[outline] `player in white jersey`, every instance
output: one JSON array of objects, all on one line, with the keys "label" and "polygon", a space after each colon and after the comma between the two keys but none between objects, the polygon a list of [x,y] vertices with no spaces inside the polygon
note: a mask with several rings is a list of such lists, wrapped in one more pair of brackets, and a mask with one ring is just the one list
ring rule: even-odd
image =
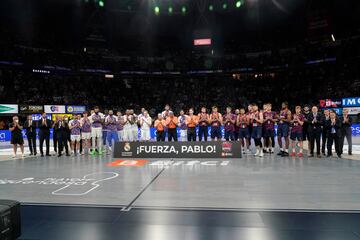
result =
[{"label": "player in white jersey", "polygon": [[140,119],[141,133],[141,140],[144,141],[150,141],[151,136],[150,135],[150,128],[152,123],[152,119],[149,115],[147,111],[145,111],[144,110],[143,115]]},{"label": "player in white jersey", "polygon": [[171,108],[169,104],[166,104],[164,108],[164,110],[161,114],[164,120],[167,120],[165,119],[169,116],[169,112],[171,111]]},{"label": "player in white jersey", "polygon": [[130,115],[130,111],[131,110],[127,109],[124,116],[124,121],[123,134],[124,132],[123,139],[125,141],[134,141],[132,133],[132,124],[134,124],[135,120],[133,117],[133,115]]},{"label": "player in white jersey", "polygon": [[132,108],[130,111],[130,115],[132,115],[134,120],[135,120],[133,124],[131,126],[131,132],[133,141],[138,141],[139,139],[138,134],[139,130],[138,125],[138,119],[136,115],[135,113],[134,115],[134,111]]},{"label": "player in white jersey", "polygon": [[82,148],[82,154],[87,153],[88,153],[88,151],[91,147],[91,124],[90,120],[88,116],[88,112],[84,112],[83,114],[83,118],[81,118],[80,122],[81,130]]},{"label": "player in white jersey", "polygon": [[[97,154],[95,153],[101,154],[102,148],[102,127],[104,120],[104,114],[100,113],[99,111],[99,107],[95,107],[94,109],[94,113],[91,115],[90,120],[92,124],[91,126],[92,146],[92,154]],[[96,144],[97,141],[97,146]]]}]

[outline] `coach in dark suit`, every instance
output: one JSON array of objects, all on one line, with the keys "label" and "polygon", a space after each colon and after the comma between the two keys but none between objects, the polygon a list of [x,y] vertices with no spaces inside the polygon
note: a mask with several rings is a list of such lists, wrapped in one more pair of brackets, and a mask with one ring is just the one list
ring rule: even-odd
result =
[{"label": "coach in dark suit", "polygon": [[50,136],[51,120],[47,119],[46,117],[46,113],[44,113],[43,112],[42,117],[38,122],[39,131],[40,145],[40,152],[42,157],[44,156],[43,149],[43,144],[45,140],[46,146],[46,156],[50,156],[49,150],[50,140]]},{"label": "coach in dark suit", "polygon": [[35,155],[37,154],[36,143],[36,134],[37,122],[32,120],[32,116],[30,115],[28,115],[27,119],[23,127],[26,129],[26,136],[27,136],[30,153],[30,155]]},{"label": "coach in dark suit", "polygon": [[68,137],[69,127],[68,122],[64,120],[62,116],[60,116],[54,126],[54,131],[56,132],[56,136],[58,145],[58,157],[61,157],[63,149],[65,146],[66,156],[71,156],[69,155],[68,142]]},{"label": "coach in dark suit", "polygon": [[309,127],[308,125],[308,130],[310,141],[310,157],[314,157],[314,154],[315,142],[316,144],[317,157],[321,157],[320,152],[320,142],[323,124],[324,123],[322,114],[318,112],[318,110],[317,106],[313,106],[312,109],[312,113],[309,114],[308,119]]}]

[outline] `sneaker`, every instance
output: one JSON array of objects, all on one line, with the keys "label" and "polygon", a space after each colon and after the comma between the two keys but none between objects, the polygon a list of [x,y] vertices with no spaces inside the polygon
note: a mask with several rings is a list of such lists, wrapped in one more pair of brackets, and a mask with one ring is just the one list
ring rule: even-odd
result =
[{"label": "sneaker", "polygon": [[281,151],[276,155],[281,156],[282,156],[284,152],[285,151]]},{"label": "sneaker", "polygon": [[249,148],[248,150],[247,148],[247,152],[245,153],[250,154],[252,153]]},{"label": "sneaker", "polygon": [[20,157],[24,158],[25,157],[24,153],[20,155],[22,156]]},{"label": "sneaker", "polygon": [[14,154],[13,153],[12,158],[16,158],[16,154]]},{"label": "sneaker", "polygon": [[264,152],[262,151],[258,151],[260,152],[258,156],[261,157],[265,156],[264,155]]},{"label": "sneaker", "polygon": [[293,152],[289,155],[292,157],[296,157],[296,153],[294,152]]},{"label": "sneaker", "polygon": [[257,149],[255,154],[254,155],[254,156],[258,156],[260,153],[261,152]]},{"label": "sneaker", "polygon": [[301,153],[298,153],[298,157],[303,157],[303,153],[299,152]]},{"label": "sneaker", "polygon": [[274,153],[274,150],[272,149],[270,149],[269,153],[272,154]]},{"label": "sneaker", "polygon": [[284,151],[282,155],[280,156],[284,157],[288,157],[289,155],[289,153],[285,151]]},{"label": "sneaker", "polygon": [[244,150],[243,149],[242,154],[246,154],[246,151]]}]

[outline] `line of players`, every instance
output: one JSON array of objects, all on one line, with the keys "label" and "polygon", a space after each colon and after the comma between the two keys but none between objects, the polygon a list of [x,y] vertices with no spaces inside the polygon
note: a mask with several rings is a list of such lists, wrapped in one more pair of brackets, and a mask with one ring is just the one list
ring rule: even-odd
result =
[{"label": "line of players", "polygon": [[[99,107],[95,107],[89,117],[87,112],[76,115],[70,122],[60,116],[53,122],[46,119],[46,114],[34,125],[30,115],[24,126],[29,142],[30,153],[36,155],[36,135],[34,129],[39,128],[40,148],[41,155],[43,155],[43,143],[46,142],[46,155],[49,155],[49,148],[50,128],[54,128],[54,150],[61,156],[64,147],[67,156],[69,155],[68,140],[70,140],[71,149],[75,154],[80,153],[102,154],[104,150],[111,151],[113,141],[151,141],[150,129],[153,125],[156,130],[156,141],[165,141],[167,135],[168,141],[178,141],[177,131],[179,127],[181,141],[207,141],[210,126],[210,139],[215,140],[222,140],[221,126],[224,126],[225,136],[226,141],[241,141],[244,153],[250,154],[251,139],[253,139],[256,149],[255,156],[261,157],[266,153],[273,153],[275,145],[275,135],[277,135],[277,141],[280,148],[279,156],[303,156],[303,140],[309,139],[309,156],[314,156],[314,149],[316,144],[317,157],[321,157],[320,151],[325,155],[325,147],[327,142],[328,157],[332,155],[332,146],[334,142],[337,155],[341,157],[344,139],[346,137],[349,144],[349,154],[351,154],[351,121],[346,110],[340,119],[335,112],[327,110],[322,113],[318,112],[318,108],[314,105],[311,110],[306,105],[303,110],[300,106],[296,106],[294,114],[289,110],[288,103],[284,102],[279,113],[274,112],[270,103],[264,104],[262,110],[255,104],[249,105],[247,113],[244,108],[238,109],[233,113],[231,108],[227,106],[225,114],[219,113],[216,106],[212,107],[211,113],[208,113],[206,108],[202,106],[200,114],[195,115],[192,107],[186,115],[182,109],[178,117],[171,111],[170,106],[166,105],[164,111],[153,121],[144,107],[139,115],[135,115],[133,110],[127,110],[123,116],[119,111],[115,116],[111,109],[104,114],[99,111]],[[138,135],[139,127],[141,133],[139,140]],[[277,125],[277,134],[275,134],[275,125]],[[292,150],[289,154],[290,141]],[[298,145],[298,152],[296,155],[296,145]],[[320,142],[322,138],[322,145],[320,149]],[[10,127],[11,132],[15,130]]]}]

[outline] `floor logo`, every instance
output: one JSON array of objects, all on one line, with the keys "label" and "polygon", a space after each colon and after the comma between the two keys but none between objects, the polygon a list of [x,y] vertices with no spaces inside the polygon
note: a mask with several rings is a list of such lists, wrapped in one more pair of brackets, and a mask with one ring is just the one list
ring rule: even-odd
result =
[{"label": "floor logo", "polygon": [[107,164],[107,166],[113,167],[124,166],[128,167],[135,166],[137,167],[146,165],[148,162],[148,160],[116,160],[112,162]]}]

